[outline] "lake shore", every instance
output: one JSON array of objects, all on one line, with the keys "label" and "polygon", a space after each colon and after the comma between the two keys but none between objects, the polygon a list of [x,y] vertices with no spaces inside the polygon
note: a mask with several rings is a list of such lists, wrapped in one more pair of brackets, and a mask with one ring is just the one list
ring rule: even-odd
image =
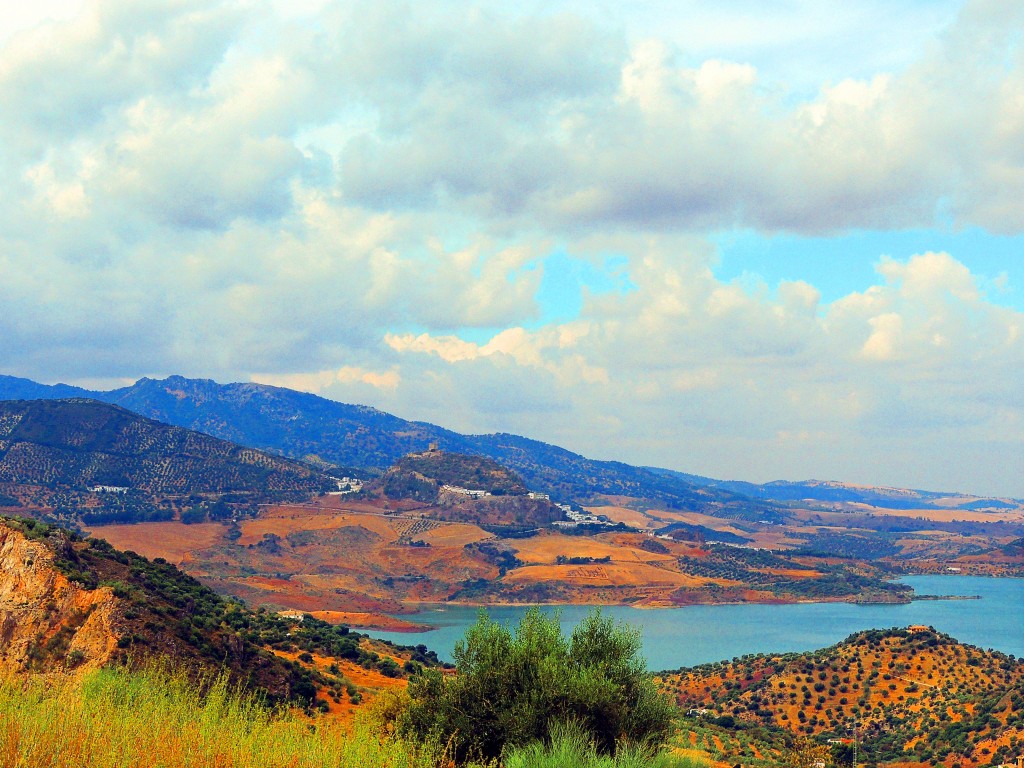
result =
[{"label": "lake shore", "polygon": [[417,633],[428,632],[434,629],[432,625],[413,622],[399,617],[386,614],[363,612],[341,611],[328,611],[310,611],[309,615],[333,625],[344,625],[361,630],[375,630],[387,632],[408,633]]},{"label": "lake shore", "polygon": [[[659,609],[608,605],[599,606],[605,615],[641,629],[645,656],[651,669],[672,669],[723,660],[752,653],[802,652],[827,647],[860,630],[926,625],[968,643],[1024,657],[1024,617],[1017,608],[1024,603],[1024,578],[952,576],[918,576],[901,579],[921,594],[944,598],[888,604],[856,604],[847,602],[753,603],[679,606]],[[515,624],[530,605],[463,605],[422,603],[419,612],[403,617],[406,622],[432,625],[435,629],[424,633],[370,631],[371,635],[403,644],[423,642],[443,658],[451,661],[451,650],[483,607],[493,620]],[[567,633],[596,605],[547,605],[540,606],[547,611],[558,611]]]}]

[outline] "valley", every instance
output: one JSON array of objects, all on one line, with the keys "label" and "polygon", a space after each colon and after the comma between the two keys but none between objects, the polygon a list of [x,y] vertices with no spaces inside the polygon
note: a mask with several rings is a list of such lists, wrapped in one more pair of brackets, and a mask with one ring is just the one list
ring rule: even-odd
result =
[{"label": "valley", "polygon": [[[150,414],[77,397],[0,402],[0,514],[10,515],[0,542],[6,572],[0,603],[6,635],[3,664],[21,674],[90,675],[97,669],[167,656],[200,671],[227,657],[233,681],[353,729],[359,717],[394,706],[416,675],[444,664],[425,644],[398,645],[353,632],[350,627],[419,640],[421,608],[509,610],[532,605],[618,607],[622,610],[740,605],[770,611],[814,605],[880,612],[945,595],[917,592],[901,578],[913,574],[1015,577],[1024,576],[1024,504],[1017,500],[812,481],[755,485],[589,459],[515,435],[463,436],[366,409],[256,385],[219,385],[174,378],[106,394]],[[960,643],[929,625],[859,631],[840,644],[812,652],[768,652],[659,674],[658,684],[682,714],[673,748],[711,765],[776,765],[798,754],[827,754],[834,765],[849,765],[849,723],[855,721],[865,754],[876,764],[978,766],[1014,756],[1021,748],[1020,660]],[[196,425],[252,442],[248,445],[193,431]]]},{"label": "valley", "polygon": [[[440,669],[437,656],[422,645],[400,647],[333,626],[308,613],[255,611],[219,596],[165,562],[120,551],[103,540],[79,538],[32,520],[0,519],[0,622],[6,634],[0,657],[0,697],[8,695],[2,677],[12,671],[57,680],[67,676],[91,680],[98,668],[138,669],[145,686],[190,684],[146,664],[157,659],[171,660],[200,675],[220,667],[245,686],[301,708],[321,730],[380,728],[379,739],[393,734],[394,721],[408,705],[406,691],[424,669]],[[708,766],[789,764],[800,755],[815,755],[838,767],[859,764],[913,768],[929,765],[969,768],[1011,761],[1024,743],[1024,660],[964,644],[926,624],[858,632],[834,646],[801,653],[762,653],[657,674],[653,681],[679,712],[669,743],[672,753]],[[242,534],[257,543],[284,533],[297,510],[272,509],[262,526]],[[539,537],[520,553],[530,562],[547,563],[553,550]],[[330,531],[352,512],[322,511],[320,531]],[[577,557],[602,559],[617,543],[597,541]],[[464,524],[443,523],[423,534],[443,536],[445,528]],[[150,524],[109,528],[145,530]],[[365,512],[360,515],[386,521],[385,516]]]},{"label": "valley", "polygon": [[[139,403],[138,397],[194,424],[217,414],[239,426],[219,431],[271,439],[284,412],[309,434],[337,417],[334,429],[346,429],[347,457],[359,466],[341,467],[313,454],[289,459],[137,415],[118,406],[87,399],[7,401],[0,420],[0,512],[29,515],[84,531],[122,548],[174,563],[220,592],[269,609],[312,612],[357,626],[392,628],[400,615],[425,604],[590,604],[658,607],[707,604],[824,601],[899,603],[912,599],[912,591],[891,581],[895,576],[917,573],[952,573],[1009,576],[1024,574],[1024,506],[1020,502],[895,489],[860,488],[839,483],[782,483],[754,486],[590,460],[513,436],[498,436],[500,455],[520,470],[490,456],[442,450],[438,443],[475,444],[424,424],[416,428],[383,414],[261,386],[220,385],[174,378],[161,382],[146,380],[111,399]],[[405,426],[407,435],[440,438],[380,469],[378,450]]]},{"label": "valley", "polygon": [[[278,505],[262,508],[258,516],[229,524],[168,522],[94,527],[90,532],[118,547],[169,560],[219,591],[269,608],[346,613],[346,624],[390,629],[391,615],[412,612],[425,603],[493,605],[539,603],[626,605],[637,607],[665,607],[702,604],[831,601],[880,603],[908,601],[913,593],[890,581],[892,575],[930,561],[870,561],[802,553],[789,537],[800,534],[770,528],[752,545],[743,547],[653,533],[668,518],[645,518],[648,527],[581,534],[551,526],[538,528],[529,537],[505,537],[498,528],[448,520],[452,510],[425,506],[402,512],[390,509],[394,502],[326,496],[304,505]],[[1007,544],[982,558],[976,555],[935,560],[931,570],[1006,574],[1019,566],[1019,553]],[[737,529],[731,524],[702,517],[667,513],[723,535]],[[635,511],[629,520],[643,522]],[[626,517],[612,510],[609,518]]]}]

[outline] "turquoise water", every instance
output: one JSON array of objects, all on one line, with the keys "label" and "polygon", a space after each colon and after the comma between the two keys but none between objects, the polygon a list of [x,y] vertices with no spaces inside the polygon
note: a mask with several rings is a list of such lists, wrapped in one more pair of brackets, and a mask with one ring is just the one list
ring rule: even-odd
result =
[{"label": "turquoise water", "polygon": [[[829,646],[860,630],[926,624],[967,643],[1024,657],[1024,579],[953,576],[919,576],[902,579],[920,595],[980,595],[981,600],[916,601],[906,605],[855,605],[842,603],[702,606],[648,610],[614,606],[601,609],[608,615],[642,629],[643,649],[650,669],[663,670],[728,659],[747,654],[814,650]],[[447,605],[402,617],[437,628],[425,633],[389,633],[372,631],[367,634],[403,644],[423,643],[450,662],[453,645],[476,618],[479,608]],[[585,606],[566,606],[558,608],[565,633],[591,610]],[[493,607],[487,610],[492,618],[515,625],[526,607]]]}]

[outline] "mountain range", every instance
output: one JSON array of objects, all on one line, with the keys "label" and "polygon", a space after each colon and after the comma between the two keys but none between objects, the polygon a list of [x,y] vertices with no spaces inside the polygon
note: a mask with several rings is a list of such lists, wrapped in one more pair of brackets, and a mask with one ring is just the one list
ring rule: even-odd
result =
[{"label": "mountain range", "polygon": [[17,508],[48,507],[60,516],[100,522],[132,522],[165,519],[193,504],[209,504],[203,497],[213,494],[220,500],[217,511],[227,518],[233,513],[229,502],[246,505],[295,497],[303,498],[335,488],[337,483],[320,468],[148,418],[115,405],[84,398],[0,401],[0,506]]},{"label": "mountain range", "polygon": [[[18,377],[0,376],[0,400],[88,398],[117,405],[143,416],[291,458],[374,472],[385,470],[406,454],[425,451],[432,443],[447,452],[486,456],[516,471],[531,489],[565,501],[593,500],[602,495],[648,499],[668,507],[742,519],[779,520],[789,501],[856,502],[887,508],[927,508],[953,494],[899,489],[863,488],[837,482],[778,482],[759,485],[741,481],[724,481],[665,469],[633,466],[622,462],[593,460],[554,445],[511,434],[465,435],[425,422],[410,421],[363,405],[343,404],[310,394],[256,383],[220,384],[211,380],[172,376],[162,380],[143,378],[130,386],[102,392],[62,384],[46,385]],[[963,497],[944,504],[944,508],[998,508],[1011,505],[1006,500]]]}]

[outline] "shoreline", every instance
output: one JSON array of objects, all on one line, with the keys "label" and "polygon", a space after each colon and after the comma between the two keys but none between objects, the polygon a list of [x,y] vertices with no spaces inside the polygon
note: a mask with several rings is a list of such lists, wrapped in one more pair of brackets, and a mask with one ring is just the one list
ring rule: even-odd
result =
[{"label": "shoreline", "polygon": [[[750,654],[807,651],[824,648],[862,630],[927,625],[966,644],[1024,657],[1018,614],[1009,608],[1019,605],[1024,579],[993,579],[990,588],[978,582],[949,581],[925,580],[918,588],[921,593],[946,595],[955,592],[982,595],[983,600],[931,600],[898,605],[857,605],[839,602],[791,604],[779,607],[753,603],[725,606],[704,606],[695,611],[637,610],[628,606],[601,606],[605,617],[641,628],[648,669],[657,670],[699,665]],[[410,615],[408,620],[437,625],[435,631],[418,635],[382,633],[378,636],[403,644],[423,643],[451,662],[452,646],[476,619],[477,606],[447,604],[417,600],[422,616]],[[563,627],[575,625],[591,608],[585,605],[549,606],[540,608],[547,614],[559,609]],[[528,606],[515,605],[487,607],[492,620],[515,625]]]},{"label": "shoreline", "polygon": [[[535,606],[554,609],[586,607],[603,608],[628,608],[647,611],[717,606],[845,604],[866,606],[905,605],[913,602],[979,600],[983,598],[979,595],[968,595],[914,594],[907,600],[859,600],[855,597],[829,598],[818,600],[745,600],[674,603],[655,599],[632,602],[561,601],[529,602],[498,600],[483,602],[461,601],[407,601],[402,606],[412,614],[428,611],[443,611],[448,607],[461,609],[470,608],[482,609],[497,608],[526,608]],[[437,626],[406,620],[400,615],[347,611],[317,611],[310,614],[333,623],[342,623],[357,630],[373,630],[406,634],[418,634],[437,630]],[[933,576],[937,574],[910,574],[906,576]],[[321,614],[333,614],[330,619]]]},{"label": "shoreline", "polygon": [[[868,606],[905,605],[918,601],[953,601],[982,599],[981,595],[915,595],[904,601],[841,599],[806,600],[724,601],[675,604],[671,603],[657,604],[650,602],[633,603],[619,602],[613,603],[591,602],[539,602],[493,601],[485,603],[462,601],[440,602],[411,602],[403,604],[412,609],[414,614],[432,610],[443,612],[447,607],[487,609],[492,608],[528,608],[532,607],[555,608],[577,608],[582,607],[605,608],[628,608],[653,611],[697,607],[726,606],[843,604]],[[390,615],[366,614],[384,620],[388,627],[366,624],[348,624],[354,628],[406,633],[418,633],[436,630],[436,626],[408,621]],[[386,621],[391,618],[394,624]]]},{"label": "shoreline", "polygon": [[427,632],[437,628],[433,626],[409,621],[393,615],[354,611],[335,611],[324,610],[306,612],[311,616],[333,625],[344,625],[356,630],[372,630],[413,634]]}]

